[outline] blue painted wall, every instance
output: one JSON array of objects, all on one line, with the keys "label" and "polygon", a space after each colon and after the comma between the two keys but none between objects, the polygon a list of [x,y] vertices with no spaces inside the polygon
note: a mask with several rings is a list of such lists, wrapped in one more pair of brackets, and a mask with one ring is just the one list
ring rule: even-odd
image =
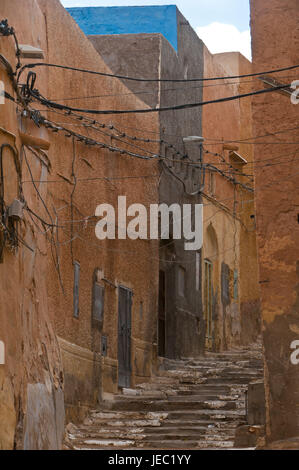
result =
[{"label": "blue painted wall", "polygon": [[101,35],[124,34],[151,33],[161,33],[170,43],[177,52],[177,9],[175,5],[166,5],[164,6],[121,7],[98,7],[68,8],[67,10],[75,20],[86,35]]}]

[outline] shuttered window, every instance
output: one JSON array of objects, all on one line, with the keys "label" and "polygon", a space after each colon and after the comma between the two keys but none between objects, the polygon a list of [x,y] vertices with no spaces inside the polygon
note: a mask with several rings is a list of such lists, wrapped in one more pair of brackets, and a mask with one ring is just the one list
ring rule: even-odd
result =
[{"label": "shuttered window", "polygon": [[92,314],[93,320],[94,320],[101,323],[103,322],[104,306],[104,287],[100,285],[96,282],[94,282],[93,287],[93,303]]}]

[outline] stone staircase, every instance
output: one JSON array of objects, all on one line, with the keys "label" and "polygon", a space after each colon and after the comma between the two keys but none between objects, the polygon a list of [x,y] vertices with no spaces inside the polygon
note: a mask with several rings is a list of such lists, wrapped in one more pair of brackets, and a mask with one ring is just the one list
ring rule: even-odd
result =
[{"label": "stone staircase", "polygon": [[100,409],[92,411],[82,425],[76,426],[69,424],[67,428],[65,446],[72,449],[169,449],[173,450],[188,449],[228,449],[234,447],[235,429],[242,424],[246,424],[246,412],[245,395],[249,382],[259,379],[263,376],[260,344],[250,348],[221,353],[209,353],[203,358],[176,361],[164,360],[160,368],[158,376],[153,377],[151,383],[141,384],[134,389],[123,389],[122,394],[116,395],[113,400],[101,403]]}]

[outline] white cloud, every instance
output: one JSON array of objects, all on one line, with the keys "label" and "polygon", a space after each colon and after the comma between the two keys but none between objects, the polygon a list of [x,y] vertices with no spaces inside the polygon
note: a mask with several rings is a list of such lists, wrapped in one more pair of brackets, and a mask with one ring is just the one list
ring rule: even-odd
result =
[{"label": "white cloud", "polygon": [[233,25],[229,24],[225,24],[217,22],[214,22],[206,26],[196,28],[196,32],[206,45],[212,54],[224,52],[239,51],[251,61],[251,38],[249,30],[241,32]]}]

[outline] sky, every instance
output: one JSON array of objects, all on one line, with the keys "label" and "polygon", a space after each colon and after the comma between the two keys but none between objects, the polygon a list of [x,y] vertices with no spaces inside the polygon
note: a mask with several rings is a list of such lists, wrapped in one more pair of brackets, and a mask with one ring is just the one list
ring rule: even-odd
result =
[{"label": "sky", "polygon": [[205,43],[212,53],[235,51],[239,51],[251,60],[251,51],[249,21],[249,0],[154,0],[60,0],[65,7],[112,6],[135,6],[176,4],[182,13],[190,23],[199,36]]}]

